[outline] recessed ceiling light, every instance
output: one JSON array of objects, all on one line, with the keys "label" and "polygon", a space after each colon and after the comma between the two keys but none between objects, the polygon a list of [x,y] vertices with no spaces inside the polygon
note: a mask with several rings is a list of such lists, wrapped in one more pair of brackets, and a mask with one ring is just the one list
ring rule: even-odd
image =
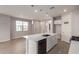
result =
[{"label": "recessed ceiling light", "polygon": [[67,12],[67,9],[64,9],[64,12]]},{"label": "recessed ceiling light", "polygon": [[38,10],[33,11],[36,12],[38,12]]}]

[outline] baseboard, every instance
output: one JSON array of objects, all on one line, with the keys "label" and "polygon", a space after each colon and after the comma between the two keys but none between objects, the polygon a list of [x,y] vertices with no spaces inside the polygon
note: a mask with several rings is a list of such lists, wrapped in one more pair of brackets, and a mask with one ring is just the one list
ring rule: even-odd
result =
[{"label": "baseboard", "polygon": [[8,40],[4,40],[0,41],[1,42],[6,42],[11,40],[9,38]]},{"label": "baseboard", "polygon": [[14,37],[16,38],[12,38],[11,40],[15,39],[24,38],[22,37]]}]

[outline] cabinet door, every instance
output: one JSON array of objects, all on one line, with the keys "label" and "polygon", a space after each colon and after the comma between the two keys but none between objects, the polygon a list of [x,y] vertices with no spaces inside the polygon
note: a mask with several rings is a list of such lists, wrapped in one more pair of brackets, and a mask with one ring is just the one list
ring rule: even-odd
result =
[{"label": "cabinet door", "polygon": [[57,44],[57,40],[56,36],[50,36],[48,37],[47,38],[47,52],[54,46]]},{"label": "cabinet door", "polygon": [[37,42],[29,39],[28,42],[28,48],[27,46],[28,50],[28,54],[37,54]]}]

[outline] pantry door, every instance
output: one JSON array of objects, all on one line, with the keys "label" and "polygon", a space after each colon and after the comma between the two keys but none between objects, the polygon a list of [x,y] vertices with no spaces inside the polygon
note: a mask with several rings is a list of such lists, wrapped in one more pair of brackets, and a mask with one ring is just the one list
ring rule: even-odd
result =
[{"label": "pantry door", "polygon": [[61,35],[62,33],[61,37],[63,38],[61,38],[63,42],[64,41],[69,43],[71,36],[71,20],[68,15],[67,17],[66,17],[65,16],[62,20],[62,30]]}]

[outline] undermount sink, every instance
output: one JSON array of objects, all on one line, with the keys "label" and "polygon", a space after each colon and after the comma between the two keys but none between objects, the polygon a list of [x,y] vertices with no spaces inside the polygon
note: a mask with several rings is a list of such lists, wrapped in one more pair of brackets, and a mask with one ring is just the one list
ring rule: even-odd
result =
[{"label": "undermount sink", "polygon": [[42,36],[46,37],[51,35],[48,34],[45,34],[43,35]]}]

